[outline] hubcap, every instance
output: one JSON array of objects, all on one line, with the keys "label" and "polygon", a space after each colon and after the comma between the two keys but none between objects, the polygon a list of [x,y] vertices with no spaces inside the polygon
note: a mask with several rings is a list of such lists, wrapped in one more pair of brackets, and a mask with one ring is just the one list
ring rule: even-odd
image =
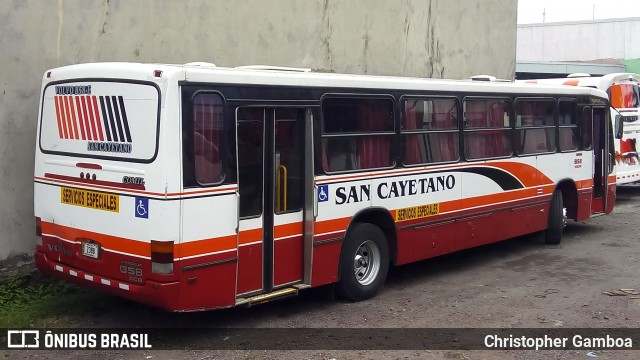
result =
[{"label": "hubcap", "polygon": [[373,282],[376,278],[380,269],[380,252],[377,245],[372,240],[366,240],[360,245],[355,254],[354,261],[354,272],[356,280],[362,285],[368,285]]}]

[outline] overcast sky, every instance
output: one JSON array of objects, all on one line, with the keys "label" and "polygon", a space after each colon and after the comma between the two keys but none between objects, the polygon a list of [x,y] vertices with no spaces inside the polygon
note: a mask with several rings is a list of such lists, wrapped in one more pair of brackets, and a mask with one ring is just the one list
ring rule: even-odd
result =
[{"label": "overcast sky", "polygon": [[[633,17],[640,17],[640,0],[518,0],[518,16],[517,20],[518,24],[528,24],[533,23],[571,21],[599,19]],[[543,11],[545,14],[543,20]]]}]

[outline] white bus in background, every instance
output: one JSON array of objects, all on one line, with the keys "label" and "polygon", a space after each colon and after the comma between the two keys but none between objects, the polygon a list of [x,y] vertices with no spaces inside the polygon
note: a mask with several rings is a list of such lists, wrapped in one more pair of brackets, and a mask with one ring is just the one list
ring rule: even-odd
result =
[{"label": "white bus in background", "polygon": [[633,73],[614,73],[598,77],[591,77],[586,74],[575,74],[565,78],[529,80],[522,80],[526,83],[549,84],[560,84],[574,86],[580,86],[596,88],[606,91],[610,98],[612,122],[618,114],[623,117],[624,129],[622,139],[615,139],[615,156],[617,169],[616,181],[617,185],[622,185],[640,182],[640,159],[638,153],[640,149],[640,75]]}]

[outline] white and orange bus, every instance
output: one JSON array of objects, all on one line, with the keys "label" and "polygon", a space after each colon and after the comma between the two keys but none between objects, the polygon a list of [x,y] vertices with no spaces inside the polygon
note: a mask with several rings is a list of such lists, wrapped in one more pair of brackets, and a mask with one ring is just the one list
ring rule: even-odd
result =
[{"label": "white and orange bus", "polygon": [[567,78],[542,79],[534,80],[522,80],[527,83],[550,84],[560,84],[574,86],[582,86],[600,89],[608,93],[610,100],[612,122],[617,115],[622,116],[624,124],[624,131],[621,139],[615,141],[616,179],[617,185],[631,184],[640,182],[640,159],[639,155],[640,145],[640,75],[632,73],[614,73],[598,77],[591,77],[586,74],[574,74]]},{"label": "white and orange bus", "polygon": [[578,221],[613,211],[615,196],[613,138],[606,92],[584,87],[534,86],[510,83],[347,75],[268,67],[221,68],[205,64],[169,65],[114,63],[92,63],[51,69],[43,77],[35,160],[36,263],[42,273],[173,311],[189,311],[258,303],[296,293],[301,289],[334,283],[340,295],[355,302],[374,296],[384,283],[390,265],[400,265],[529,233],[544,232],[547,244],[559,244],[566,217]]}]

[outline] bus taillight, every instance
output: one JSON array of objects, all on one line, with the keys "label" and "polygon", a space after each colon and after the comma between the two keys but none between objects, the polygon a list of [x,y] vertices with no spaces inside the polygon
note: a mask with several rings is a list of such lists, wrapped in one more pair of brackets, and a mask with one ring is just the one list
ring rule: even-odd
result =
[{"label": "bus taillight", "polygon": [[161,274],[169,274],[173,273],[173,265],[174,259],[173,255],[174,241],[159,241],[151,240],[151,253],[152,269],[152,273]]}]

